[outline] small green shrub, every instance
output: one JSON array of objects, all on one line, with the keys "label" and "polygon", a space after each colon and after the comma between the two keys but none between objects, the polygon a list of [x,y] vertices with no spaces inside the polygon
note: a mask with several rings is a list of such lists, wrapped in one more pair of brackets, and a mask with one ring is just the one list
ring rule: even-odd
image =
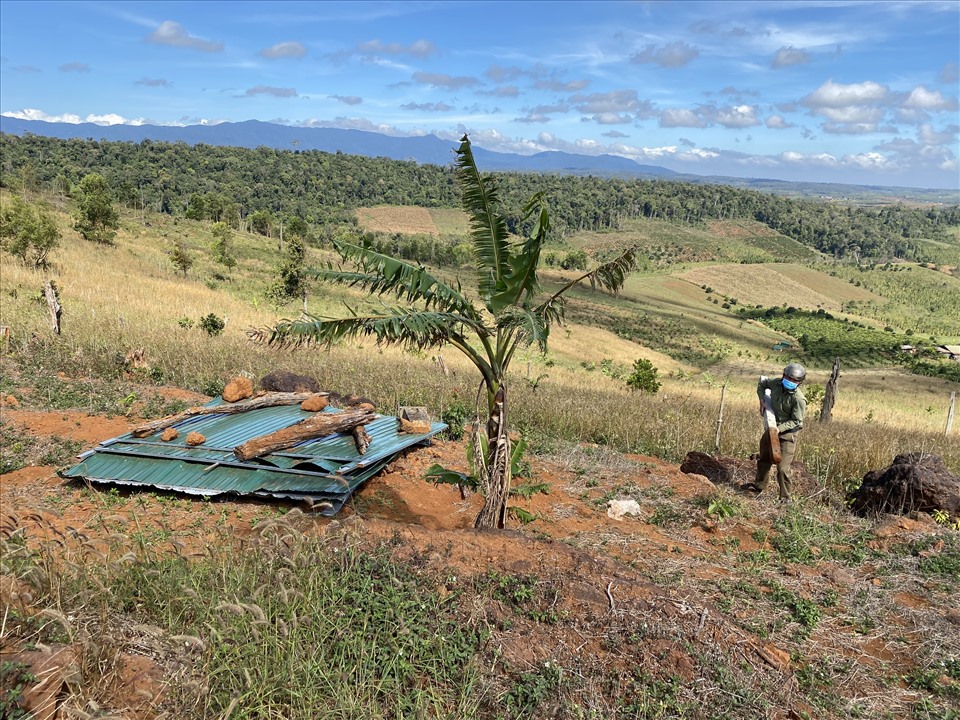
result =
[{"label": "small green shrub", "polygon": [[647,359],[641,358],[634,361],[633,372],[626,378],[626,384],[631,390],[635,390],[646,393],[655,394],[660,389],[661,384],[658,378],[658,369]]},{"label": "small green shrub", "polygon": [[213,313],[211,313],[200,319],[197,326],[211,336],[217,336],[221,334],[225,328],[225,324],[224,320]]}]

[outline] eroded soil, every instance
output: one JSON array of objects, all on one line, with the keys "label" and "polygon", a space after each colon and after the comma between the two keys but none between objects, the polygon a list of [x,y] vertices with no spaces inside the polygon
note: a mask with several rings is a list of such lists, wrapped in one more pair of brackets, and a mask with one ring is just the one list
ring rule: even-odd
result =
[{"label": "eroded soil", "polygon": [[[767,717],[845,717],[854,706],[874,717],[907,717],[922,694],[902,678],[931,662],[923,647],[935,641],[942,656],[958,658],[960,627],[956,588],[887,560],[880,554],[942,531],[929,517],[859,520],[821,501],[824,493],[808,482],[796,507],[784,509],[771,498],[742,495],[733,484],[720,487],[652,457],[623,456],[598,447],[580,446],[547,457],[531,456],[528,476],[515,482],[543,484],[547,492],[515,501],[535,519],[500,532],[478,532],[472,526],[482,500],[449,485],[433,486],[421,478],[432,463],[464,469],[463,444],[441,440],[406,452],[359,491],[334,521],[287,504],[236,499],[210,501],[171,494],[87,487],[59,479],[54,466],[31,466],[0,476],[3,534],[20,533],[30,544],[50,541],[107,551],[111,535],[136,532],[172,552],[199,556],[226,531],[238,539],[255,537],[264,522],[283,516],[305,533],[349,532],[370,543],[392,537],[396,554],[464,575],[491,571],[537,575],[557,587],[557,604],[569,621],[561,624],[521,623],[496,635],[503,654],[514,667],[584,660],[612,667],[645,661],[616,650],[610,639],[641,623],[659,627],[641,653],[665,676],[696,682],[696,658],[714,653],[738,660],[757,687],[773,688]],[[130,638],[117,667],[110,709],[128,719],[160,717],[171,671],[190,659],[172,653],[159,628],[132,626],[124,630]],[[38,437],[72,439],[85,449],[130,430],[136,419],[22,409],[5,404],[2,419]],[[58,717],[78,647],[28,649],[4,635],[2,657],[28,663],[39,680],[26,694],[37,717]],[[873,555],[857,562],[838,562],[837,547],[818,547],[811,535],[807,561],[784,559],[773,543],[778,526],[804,518],[839,529],[830,542],[841,545],[862,536]],[[819,621],[805,628],[776,589],[817,606]],[[1,589],[6,609],[30,602],[27,585],[6,575]],[[840,698],[818,707],[811,701],[819,690],[809,674],[818,667],[831,668],[829,692]],[[635,499],[641,512],[616,519],[607,514],[610,500]],[[718,498],[731,512],[717,511]]]}]

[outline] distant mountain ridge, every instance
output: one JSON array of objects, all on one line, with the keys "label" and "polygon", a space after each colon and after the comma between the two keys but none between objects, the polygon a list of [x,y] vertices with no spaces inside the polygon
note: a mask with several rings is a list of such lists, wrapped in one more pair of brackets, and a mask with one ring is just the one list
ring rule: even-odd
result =
[{"label": "distant mountain ridge", "polygon": [[[86,139],[140,143],[144,140],[249,148],[268,147],[279,150],[313,150],[446,166],[453,161],[456,142],[434,136],[394,136],[354,129],[296,127],[254,120],[206,125],[172,126],[146,125],[109,125],[61,123],[21,119],[0,115],[0,132],[20,136],[27,134],[64,139]],[[594,156],[556,151],[543,152],[528,156],[486,150],[474,144],[473,151],[479,166],[485,171],[509,171],[539,173],[555,173],[608,178],[643,179],[664,179],[695,183],[721,184],[782,195],[847,200],[856,203],[887,203],[893,200],[957,204],[956,190],[931,189],[719,176],[709,176],[678,172],[661,166],[640,164],[628,158],[607,154]]]},{"label": "distant mountain ridge", "polygon": [[[74,138],[100,140],[138,142],[145,140],[251,148],[266,147],[281,150],[316,150],[415,162],[422,164],[448,165],[453,161],[456,143],[432,135],[401,137],[353,129],[293,127],[254,120],[213,125],[169,126],[143,125],[115,125],[103,126],[91,123],[57,123],[0,116],[0,132],[21,136],[26,133],[63,139]],[[592,156],[553,151],[528,156],[490,151],[474,146],[473,150],[479,165],[485,170],[533,172],[553,172],[641,178],[680,176],[677,172],[658,166],[642,165],[627,158],[607,154]]]}]

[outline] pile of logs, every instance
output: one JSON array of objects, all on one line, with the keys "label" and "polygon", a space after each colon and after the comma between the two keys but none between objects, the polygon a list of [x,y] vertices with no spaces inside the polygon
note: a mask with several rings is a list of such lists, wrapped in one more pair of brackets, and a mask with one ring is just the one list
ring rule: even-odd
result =
[{"label": "pile of logs", "polygon": [[[221,405],[193,407],[181,412],[137,427],[131,433],[134,437],[143,438],[163,430],[162,441],[171,441],[179,435],[173,426],[189,418],[205,415],[239,414],[262,408],[299,404],[302,410],[317,413],[294,424],[271,433],[250,439],[232,450],[238,459],[245,461],[294,446],[306,440],[320,438],[336,433],[351,434],[359,454],[364,454],[370,445],[371,439],[364,426],[378,417],[373,404],[365,402],[346,407],[336,412],[322,412],[328,405],[331,392],[294,392],[262,391],[254,393],[251,381],[245,378],[236,378],[225,387],[223,395],[225,402]],[[202,444],[205,439],[200,433],[191,432],[186,441],[188,445]]]}]

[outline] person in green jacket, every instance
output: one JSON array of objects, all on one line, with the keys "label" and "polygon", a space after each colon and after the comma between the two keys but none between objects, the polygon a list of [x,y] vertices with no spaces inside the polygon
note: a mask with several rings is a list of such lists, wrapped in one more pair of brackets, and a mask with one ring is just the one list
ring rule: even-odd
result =
[{"label": "person in green jacket", "polygon": [[[774,379],[761,376],[756,390],[760,400],[762,413],[765,394],[770,389],[772,409],[776,420],[781,452],[781,460],[776,466],[776,474],[779,487],[779,499],[783,502],[790,502],[792,487],[792,471],[791,467],[796,451],[798,435],[802,429],[806,410],[806,400],[800,388],[806,376],[806,370],[800,363],[790,363],[785,367],[781,378]],[[769,435],[765,432],[760,443],[760,453],[757,463],[756,481],[748,484],[743,488],[756,493],[763,493],[768,486],[773,465]]]}]

